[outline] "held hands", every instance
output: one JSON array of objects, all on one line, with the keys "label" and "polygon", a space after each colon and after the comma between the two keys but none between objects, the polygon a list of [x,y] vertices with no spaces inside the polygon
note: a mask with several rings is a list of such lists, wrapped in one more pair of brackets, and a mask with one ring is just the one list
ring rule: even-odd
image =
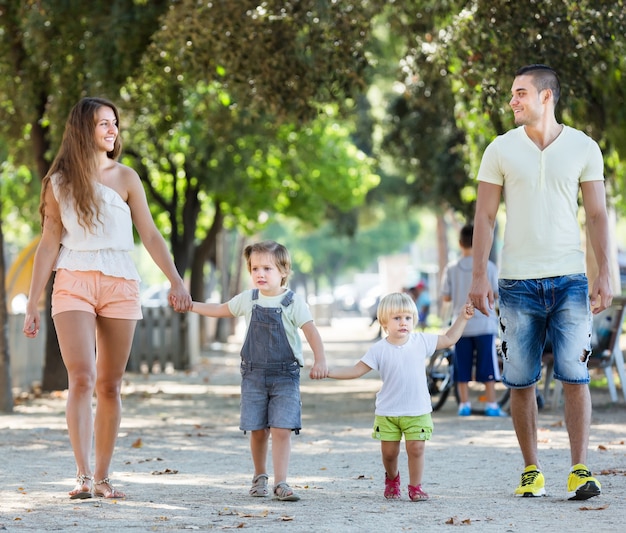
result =
[{"label": "held hands", "polygon": [[309,376],[312,379],[323,379],[328,377],[328,368],[325,361],[323,362],[315,362],[310,371]]},{"label": "held hands", "polygon": [[474,311],[474,306],[471,302],[467,302],[469,303],[466,303],[463,309],[463,315],[466,320],[467,320],[471,319],[474,315],[475,309]]},{"label": "held hands", "polygon": [[177,312],[181,313],[186,312],[191,310],[192,306],[192,299],[188,291],[183,287],[170,289],[168,296],[168,301],[171,307]]}]

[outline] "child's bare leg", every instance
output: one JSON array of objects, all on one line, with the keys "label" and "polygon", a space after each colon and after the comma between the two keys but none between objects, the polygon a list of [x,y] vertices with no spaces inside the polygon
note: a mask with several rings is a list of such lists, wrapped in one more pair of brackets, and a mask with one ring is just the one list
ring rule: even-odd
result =
[{"label": "child's bare leg", "polygon": [[495,382],[493,381],[488,381],[490,382],[485,382],[485,389],[486,395],[485,393],[487,403],[496,403],[496,399]]},{"label": "child's bare leg", "polygon": [[268,444],[270,433],[269,429],[262,429],[260,430],[255,430],[251,431],[250,440],[250,446],[252,458],[254,466],[254,476],[266,473],[267,466]]},{"label": "child's bare leg", "polygon": [[469,402],[469,387],[467,382],[457,382],[457,388],[459,396],[459,402],[461,403],[465,403]]},{"label": "child's bare leg", "polygon": [[282,428],[271,428],[272,446],[272,457],[274,472],[274,484],[277,485],[281,482],[286,482],[290,457],[291,447],[291,430]]},{"label": "child's bare leg", "polygon": [[381,441],[382,462],[389,479],[395,479],[398,473],[398,458],[400,450],[400,441]]},{"label": "child's bare leg", "polygon": [[421,484],[425,462],[425,440],[412,440],[410,441],[406,441],[406,448],[408,459],[409,481],[409,485],[413,486],[417,486]]}]

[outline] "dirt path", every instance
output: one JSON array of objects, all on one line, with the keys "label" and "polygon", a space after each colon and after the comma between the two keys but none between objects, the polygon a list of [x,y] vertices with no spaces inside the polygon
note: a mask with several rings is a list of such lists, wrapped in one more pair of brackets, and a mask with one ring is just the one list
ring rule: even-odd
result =
[{"label": "dirt path", "polygon": [[[427,448],[424,488],[432,496],[428,502],[412,503],[406,498],[406,457],[403,451],[400,462],[404,499],[391,502],[382,498],[383,476],[378,443],[370,438],[374,396],[379,384],[375,377],[346,382],[302,380],[304,431],[294,439],[289,481],[303,497],[297,504],[250,498],[247,494],[252,472],[247,439],[238,429],[239,378],[238,371],[238,346],[234,345],[205,357],[193,372],[153,376],[129,375],[124,390],[124,416],[111,476],[119,487],[130,495],[126,500],[108,501],[97,499],[70,502],[66,494],[73,487],[74,465],[66,433],[63,395],[25,401],[10,415],[0,415],[0,530],[13,531],[118,531],[223,530],[241,528],[276,531],[449,531],[451,527],[469,527],[482,532],[591,531],[595,533],[620,530],[626,520],[626,408],[623,402],[612,406],[605,391],[593,390],[594,412],[588,463],[603,485],[603,495],[587,502],[567,502],[565,484],[569,461],[567,434],[563,426],[562,409],[541,411],[539,439],[548,496],[540,499],[513,498],[512,492],[518,481],[522,463],[510,420],[475,416],[459,420],[452,400],[434,415],[435,433]],[[321,328],[331,365],[352,364],[368,346],[373,332],[360,320],[335,320],[332,328]]]}]

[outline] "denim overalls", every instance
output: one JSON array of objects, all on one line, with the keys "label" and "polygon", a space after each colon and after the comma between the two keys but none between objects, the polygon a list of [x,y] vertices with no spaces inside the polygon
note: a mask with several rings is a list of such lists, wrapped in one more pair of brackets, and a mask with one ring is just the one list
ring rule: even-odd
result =
[{"label": "denim overalls", "polygon": [[240,429],[247,431],[265,429],[269,427],[292,429],[298,434],[301,427],[300,366],[289,343],[285,330],[282,317],[283,310],[293,302],[294,293],[289,289],[284,296],[279,307],[264,307],[255,303],[259,295],[258,289],[253,289],[252,294],[253,308],[245,340],[241,352],[241,373],[242,377],[241,392],[241,410]]}]

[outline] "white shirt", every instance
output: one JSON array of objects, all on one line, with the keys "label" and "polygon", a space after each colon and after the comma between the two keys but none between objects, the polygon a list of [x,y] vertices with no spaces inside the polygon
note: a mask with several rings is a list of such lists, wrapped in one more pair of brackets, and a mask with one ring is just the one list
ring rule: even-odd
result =
[{"label": "white shirt", "polygon": [[59,203],[63,230],[61,238],[61,248],[54,267],[55,270],[62,269],[81,271],[99,271],[106,275],[140,281],[140,277],[129,253],[134,247],[131,212],[128,205],[115,190],[96,182],[96,192],[100,199],[100,220],[96,220],[94,229],[86,229],[79,224],[77,214],[71,198],[63,200],[58,190],[58,174],[50,178],[54,195]]},{"label": "white shirt", "polygon": [[383,339],[374,344],[360,360],[369,367],[379,372],[382,382],[382,386],[376,397],[375,415],[384,416],[419,416],[432,412],[432,406],[426,378],[426,359],[435,352],[438,338],[437,334],[411,333],[406,343],[400,346],[394,345]]},{"label": "white shirt", "polygon": [[559,136],[543,151],[527,136],[524,126],[520,126],[496,138],[485,150],[478,174],[478,180],[502,186],[506,210],[506,223],[500,270],[500,277],[506,279],[534,279],[583,273],[585,269],[578,218],[578,199],[580,184],[585,181],[602,181],[604,166],[601,152],[597,143],[581,131],[565,126]]}]

